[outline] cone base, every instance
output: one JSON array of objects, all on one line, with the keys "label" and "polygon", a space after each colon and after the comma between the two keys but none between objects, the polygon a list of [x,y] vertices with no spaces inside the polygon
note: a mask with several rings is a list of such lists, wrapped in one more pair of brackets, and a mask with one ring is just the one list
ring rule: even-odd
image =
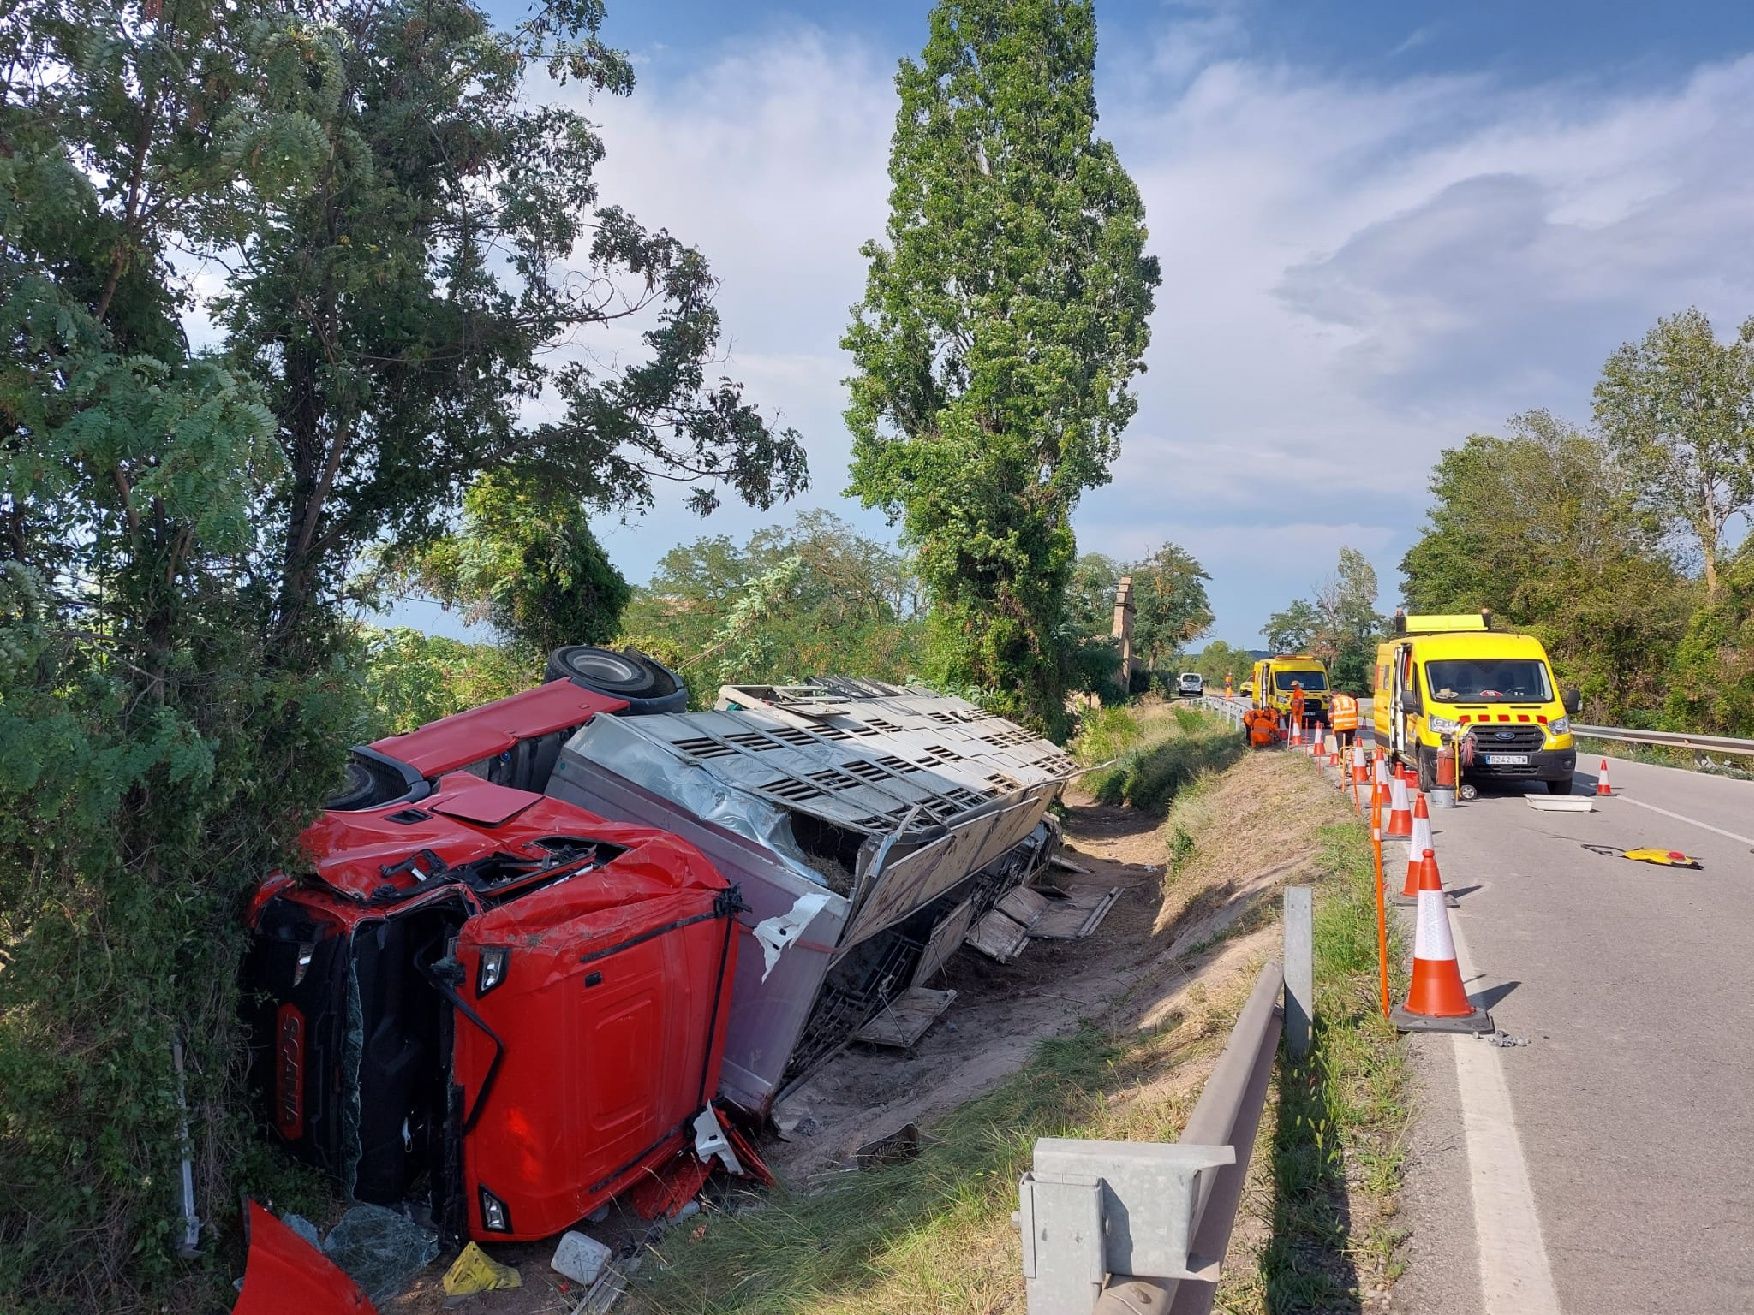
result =
[{"label": "cone base", "polygon": [[1399,1032],[1428,1032],[1473,1034],[1493,1032],[1494,1024],[1489,1012],[1484,1009],[1476,1008],[1466,1015],[1435,1017],[1411,1014],[1403,1007],[1397,1007],[1391,1012],[1390,1020]]}]

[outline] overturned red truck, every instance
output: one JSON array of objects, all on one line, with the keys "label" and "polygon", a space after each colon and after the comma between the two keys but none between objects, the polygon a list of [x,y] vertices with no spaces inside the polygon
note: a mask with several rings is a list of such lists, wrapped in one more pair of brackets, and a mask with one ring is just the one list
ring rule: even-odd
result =
[{"label": "overturned red truck", "polygon": [[796,690],[728,689],[717,712],[686,714],[675,676],[640,656],[579,647],[557,651],[545,685],[353,751],[347,786],[303,837],[308,869],[267,879],[251,904],[252,945],[245,971],[255,1083],[272,1134],[363,1202],[419,1201],[449,1236],[533,1240],[562,1230],[686,1150],[724,1153],[715,1095],[757,1119],[890,1003],[936,971],[979,917],[1044,864],[1058,838],[1044,813],[1072,766],[1054,747],[967,704],[920,691],[833,681]]}]

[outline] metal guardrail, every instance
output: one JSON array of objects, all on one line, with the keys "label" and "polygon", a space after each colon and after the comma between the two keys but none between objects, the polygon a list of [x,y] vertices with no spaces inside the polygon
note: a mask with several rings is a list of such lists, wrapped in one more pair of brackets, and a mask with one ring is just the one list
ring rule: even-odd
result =
[{"label": "metal guardrail", "polygon": [[1018,1215],[1029,1315],[1203,1315],[1210,1311],[1240,1201],[1282,1032],[1289,1012],[1294,1022],[1287,1044],[1306,1045],[1312,1012],[1310,900],[1307,887],[1287,890],[1285,962],[1264,965],[1178,1142],[1169,1144],[1042,1138],[1036,1142],[1033,1169],[1020,1182]]},{"label": "metal guardrail", "polygon": [[1197,701],[1201,707],[1224,716],[1232,725],[1239,726],[1246,706],[1243,702],[1209,693],[1202,693]]},{"label": "metal guardrail", "polygon": [[1738,756],[1754,757],[1754,740],[1687,733],[1639,730],[1572,723],[1572,734],[1594,739],[1688,749],[1700,753],[1719,753]]}]

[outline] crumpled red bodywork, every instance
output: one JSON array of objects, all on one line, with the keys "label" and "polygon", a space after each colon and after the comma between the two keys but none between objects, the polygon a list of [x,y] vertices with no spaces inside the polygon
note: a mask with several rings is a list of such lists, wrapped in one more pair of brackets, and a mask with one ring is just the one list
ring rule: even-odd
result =
[{"label": "crumpled red bodywork", "polygon": [[233,1315],[376,1315],[376,1309],[349,1277],[324,1255],[257,1202],[249,1201],[247,1224],[249,1247],[243,1285],[233,1309]]},{"label": "crumpled red bodywork", "polygon": [[392,1205],[418,1182],[432,1182],[432,1209],[448,1234],[487,1240],[539,1239],[564,1230],[690,1141],[689,1123],[717,1089],[737,938],[732,934],[736,895],[699,849],[653,827],[610,822],[573,805],[456,771],[417,801],[322,815],[301,837],[312,870],[266,880],[251,905],[253,945],[244,983],[254,1002],[255,1079],[276,1132],[295,1154],[333,1173],[358,1198]]}]

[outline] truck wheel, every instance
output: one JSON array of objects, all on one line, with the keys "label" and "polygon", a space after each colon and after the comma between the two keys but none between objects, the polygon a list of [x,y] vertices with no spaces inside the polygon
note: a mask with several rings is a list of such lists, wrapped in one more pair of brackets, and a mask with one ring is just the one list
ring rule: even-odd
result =
[{"label": "truck wheel", "polygon": [[1551,780],[1547,784],[1548,794],[1557,795],[1570,795],[1573,791],[1575,774],[1569,774],[1563,777]]},{"label": "truck wheel", "polygon": [[379,807],[395,802],[414,802],[428,794],[431,789],[412,768],[363,746],[357,746],[350,752],[342,788],[335,794],[323,800],[322,808],[332,811],[354,811]]},{"label": "truck wheel", "polygon": [[627,700],[629,706],[622,715],[643,715],[685,711],[687,703],[687,691],[679,675],[634,649],[619,652],[588,645],[569,645],[556,650],[549,656],[546,680],[569,679],[583,688],[609,697]]}]

